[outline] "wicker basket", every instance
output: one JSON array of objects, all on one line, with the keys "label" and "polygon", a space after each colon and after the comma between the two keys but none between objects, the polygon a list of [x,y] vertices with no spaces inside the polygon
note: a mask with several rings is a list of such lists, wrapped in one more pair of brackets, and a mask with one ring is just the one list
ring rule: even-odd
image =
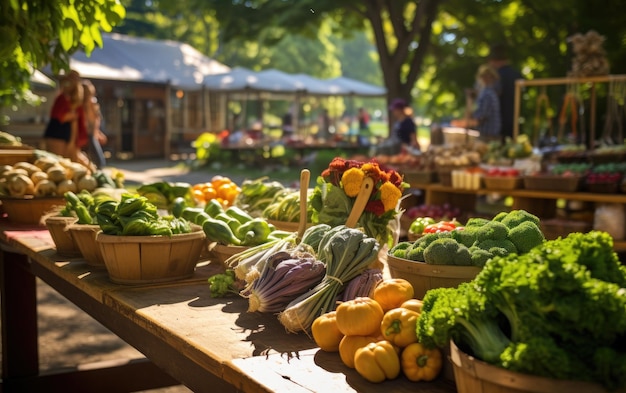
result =
[{"label": "wicker basket", "polygon": [[107,235],[101,232],[96,234],[96,241],[101,251],[110,278],[114,283],[125,284],[154,283],[172,281],[186,278],[192,276],[202,250],[205,244],[205,233],[199,229],[187,234],[178,234],[171,237],[163,236],[123,236]]},{"label": "wicker basket", "polygon": [[439,182],[444,186],[451,187],[452,185],[452,170],[439,170],[438,173]]},{"label": "wicker basket", "polygon": [[31,162],[34,156],[34,150],[25,148],[18,149],[12,148],[8,149],[0,148],[0,165],[13,165],[19,162]]},{"label": "wicker basket", "polygon": [[40,221],[44,215],[55,210],[59,207],[63,207],[66,203],[64,197],[40,197],[36,198],[32,197],[16,198],[5,197],[1,199],[3,211],[11,222],[21,224],[46,225]]},{"label": "wicker basket", "polygon": [[438,177],[438,173],[434,171],[404,171],[403,173],[404,177],[404,181],[412,186],[413,185],[419,185],[435,183],[439,181]]},{"label": "wicker basket", "polygon": [[622,181],[620,179],[618,182],[608,183],[609,182],[595,183],[587,183],[586,186],[587,191],[593,193],[602,193],[615,194],[620,192],[621,188],[620,186]]},{"label": "wicker basket", "polygon": [[[290,232],[297,232],[299,228],[299,222],[276,221],[274,221],[276,220],[267,220],[268,223],[274,225],[278,231],[279,230]],[[307,223],[306,227],[309,227],[313,224]]]},{"label": "wicker basket", "polygon": [[483,178],[486,189],[499,190],[509,190],[518,189],[523,186],[523,178],[515,176],[506,177],[508,176],[484,176]]},{"label": "wicker basket", "polygon": [[69,232],[69,227],[77,221],[77,218],[73,217],[52,216],[45,219],[45,224],[55,244],[57,252],[60,256],[69,257],[78,257],[81,255],[81,251]]},{"label": "wicker basket", "polygon": [[583,182],[583,176],[577,176],[567,177],[556,175],[546,174],[542,175],[524,176],[524,188],[531,190],[541,190],[567,192],[574,192],[580,189]]},{"label": "wicker basket", "polygon": [[[560,380],[514,372],[492,365],[477,359],[461,351],[452,341],[450,347],[450,358],[454,368],[455,382],[458,393],[542,393],[565,392],[588,393],[609,393],[602,385],[580,381]],[[616,393],[624,393],[624,389],[619,389]]]},{"label": "wicker basket", "polygon": [[88,265],[96,267],[105,267],[105,264],[101,249],[96,242],[96,236],[102,229],[97,225],[74,224],[68,227],[70,233],[74,241],[77,245],[83,257]]},{"label": "wicker basket", "polygon": [[244,251],[248,249],[249,247],[242,246],[238,246],[215,244],[210,249],[215,256],[216,260],[223,264],[226,260],[232,256]]},{"label": "wicker basket", "polygon": [[464,282],[470,281],[482,270],[478,267],[472,266],[432,265],[421,262],[413,261],[388,255],[387,261],[391,277],[396,278],[402,278],[410,282],[414,288],[416,298],[421,299],[429,289],[444,287],[455,287]]}]

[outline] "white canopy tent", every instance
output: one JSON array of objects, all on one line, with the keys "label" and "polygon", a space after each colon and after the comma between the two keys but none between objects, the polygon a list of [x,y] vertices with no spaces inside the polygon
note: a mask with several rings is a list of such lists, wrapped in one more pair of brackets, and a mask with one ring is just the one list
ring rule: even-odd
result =
[{"label": "white canopy tent", "polygon": [[208,75],[231,71],[229,67],[204,55],[189,45],[180,42],[148,39],[117,34],[103,34],[103,48],[96,48],[88,58],[84,52],[78,52],[73,55],[70,62],[70,66],[86,78],[170,84],[175,87],[185,89],[201,89],[204,78]]}]

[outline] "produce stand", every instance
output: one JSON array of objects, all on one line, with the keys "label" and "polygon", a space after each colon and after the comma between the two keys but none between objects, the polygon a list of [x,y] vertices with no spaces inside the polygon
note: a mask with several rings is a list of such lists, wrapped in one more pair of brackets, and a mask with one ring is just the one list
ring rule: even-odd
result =
[{"label": "produce stand", "polygon": [[[442,377],[433,382],[414,383],[403,377],[380,384],[369,383],[342,364],[338,355],[321,352],[306,334],[288,334],[274,315],[246,312],[247,300],[239,297],[215,299],[210,297],[206,278],[224,269],[221,264],[210,261],[202,261],[191,278],[163,284],[117,285],[108,278],[106,270],[89,266],[83,259],[64,259],[57,254],[47,229],[0,222],[2,253],[0,268],[2,311],[2,389],[17,391],[62,391],[69,386],[77,390],[96,392],[143,390],[182,383],[194,391],[285,392],[325,391],[340,392],[421,391],[427,393],[455,392],[454,384]],[[144,354],[150,361],[131,361],[100,369],[41,375],[39,371],[37,343],[36,277],[40,278],[124,340]]]},{"label": "produce stand", "polygon": [[[455,188],[442,185],[438,183],[428,184],[411,185],[412,187],[424,190],[425,194],[425,203],[434,205],[448,203],[459,208],[463,211],[475,211],[476,203],[476,196],[494,193],[499,193],[513,198],[513,204],[512,209],[522,209],[530,212],[543,219],[553,218],[556,214],[556,203],[558,199],[587,202],[604,203],[613,203],[626,204],[626,194],[615,194],[580,192],[561,192],[520,189],[506,190],[483,189],[474,190]],[[614,240],[616,251],[626,251],[626,241]]]}]

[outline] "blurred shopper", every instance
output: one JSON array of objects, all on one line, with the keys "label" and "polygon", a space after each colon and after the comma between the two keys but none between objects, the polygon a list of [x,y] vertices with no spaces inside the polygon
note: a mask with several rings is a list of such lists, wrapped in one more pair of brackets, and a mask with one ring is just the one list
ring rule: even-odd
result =
[{"label": "blurred shopper", "polygon": [[78,131],[77,129],[82,110],[83,92],[80,82],[80,76],[77,71],[71,70],[66,74],[59,77],[60,90],[53,103],[49,121],[43,135],[45,144],[45,149],[50,152],[64,157],[71,158],[75,151],[74,147]]},{"label": "blurred shopper", "polygon": [[359,127],[359,132],[361,133],[365,133],[369,132],[369,125],[370,117],[366,109],[362,107],[361,106],[358,110],[358,115],[357,115]]},{"label": "blurred shopper", "polygon": [[102,130],[102,116],[100,106],[98,102],[94,85],[88,80],[83,80],[84,99],[83,103],[84,121],[85,129],[87,137],[86,145],[80,147],[86,147],[89,160],[99,169],[103,168],[106,164],[106,159],[102,147],[107,142],[107,138],[105,134]]},{"label": "blurred shopper", "polygon": [[501,123],[501,133],[503,138],[512,137],[515,121],[514,116],[515,80],[523,78],[522,74],[511,65],[506,46],[502,44],[494,44],[491,48],[488,60],[489,64],[498,72],[499,78],[495,88],[499,98]]},{"label": "blurred shopper", "polygon": [[413,111],[403,99],[394,99],[389,108],[392,117],[395,121],[392,131],[391,136],[393,138],[399,143],[400,151],[419,151],[420,147],[417,138],[417,128],[413,118]]},{"label": "blurred shopper", "polygon": [[[480,66],[476,75],[479,88],[478,94],[476,100],[476,107],[472,114],[472,117],[480,134],[480,138],[485,141],[499,141],[502,139],[501,130],[501,120],[499,99],[495,88],[498,81],[499,77],[495,69],[487,64]],[[471,101],[471,97],[468,97],[468,101]]]}]

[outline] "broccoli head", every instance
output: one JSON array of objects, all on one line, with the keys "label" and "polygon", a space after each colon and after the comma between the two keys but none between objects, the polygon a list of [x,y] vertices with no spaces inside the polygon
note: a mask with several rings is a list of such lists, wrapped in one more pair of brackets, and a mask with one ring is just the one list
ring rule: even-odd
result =
[{"label": "broccoli head", "polygon": [[499,214],[492,220],[500,222],[510,229],[515,227],[523,222],[529,221],[534,223],[538,226],[541,224],[538,217],[524,210],[514,210],[502,216]]},{"label": "broccoli head", "polygon": [[408,249],[406,253],[406,259],[419,262],[425,262],[424,256],[424,252],[425,248],[423,245],[414,245],[414,246]]},{"label": "broccoli head", "polygon": [[476,227],[463,227],[465,228],[455,230],[451,232],[451,237],[460,243],[468,247],[473,246],[476,241],[476,230],[475,232]]},{"label": "broccoli head", "polygon": [[485,225],[485,224],[490,222],[490,220],[484,218],[478,217],[473,217],[468,219],[465,225],[465,227],[479,227]]},{"label": "broccoli head", "polygon": [[479,227],[473,229],[475,233],[477,242],[481,242],[487,240],[500,240],[507,239],[509,235],[509,229],[503,224],[499,222],[495,221],[491,221]]},{"label": "broccoli head", "polygon": [[445,265],[471,265],[471,256],[468,248],[451,238],[442,238],[434,241],[425,248],[423,253],[425,262],[430,264]]},{"label": "broccoli head", "polygon": [[489,259],[495,256],[490,252],[488,250],[484,250],[475,246],[469,248],[471,256],[471,262],[473,266],[483,267]]},{"label": "broccoli head", "polygon": [[504,211],[499,213],[491,220],[494,221],[501,222],[505,216],[506,217],[508,214],[508,212]]},{"label": "broccoli head", "polygon": [[407,249],[411,247],[413,243],[409,242],[400,242],[394,246],[390,249],[389,254],[392,255],[397,258],[406,258],[407,250]]},{"label": "broccoli head", "polygon": [[509,230],[509,240],[515,245],[517,252],[521,254],[529,252],[533,248],[544,242],[545,238],[538,225],[530,221],[524,221]]},{"label": "broccoli head", "polygon": [[[475,244],[478,248],[489,251],[495,255],[504,256],[508,255],[510,253],[517,253],[518,251],[515,245],[509,240],[505,239],[499,240],[488,239]],[[502,253],[502,249],[506,251],[505,253]],[[493,249],[500,249],[494,251]]]}]

